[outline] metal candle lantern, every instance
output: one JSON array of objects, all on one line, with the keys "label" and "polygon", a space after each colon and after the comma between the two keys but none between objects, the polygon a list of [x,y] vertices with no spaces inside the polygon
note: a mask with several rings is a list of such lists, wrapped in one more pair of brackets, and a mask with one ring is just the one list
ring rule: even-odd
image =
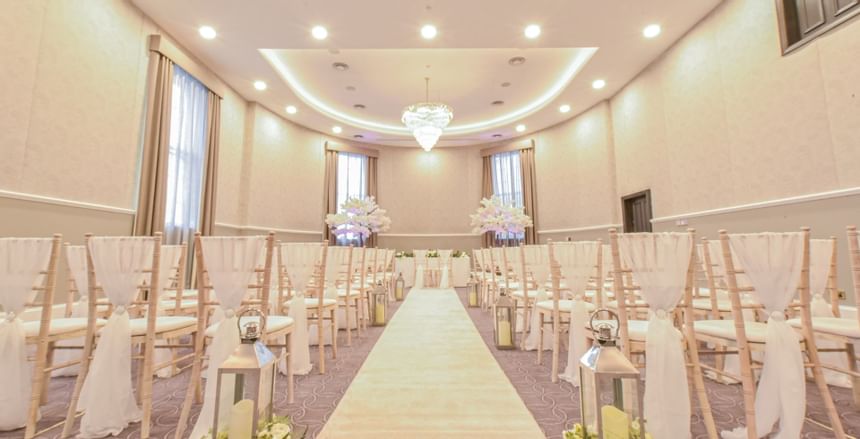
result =
[{"label": "metal candle lantern", "polygon": [[479,282],[475,279],[474,275],[470,275],[470,278],[467,285],[468,289],[468,307],[476,307],[480,306]]},{"label": "metal candle lantern", "polygon": [[[640,374],[638,370],[624,355],[616,345],[619,323],[617,315],[610,310],[600,309],[592,314],[590,324],[596,342],[580,360],[580,388],[582,425],[586,433],[585,437],[608,438],[630,438],[632,433],[638,433],[637,437],[646,438],[645,425],[643,417],[643,401],[639,393]],[[607,313],[612,316],[614,323],[610,320],[594,320],[600,313]]]},{"label": "metal candle lantern", "polygon": [[508,295],[501,295],[496,302],[494,306],[494,316],[495,344],[497,349],[515,349],[514,343],[516,331],[515,306],[514,302]]},{"label": "metal candle lantern", "polygon": [[395,300],[400,301],[404,300],[405,281],[402,275],[402,272],[399,272],[396,280],[394,284],[394,290]]},{"label": "metal candle lantern", "polygon": [[[242,342],[218,369],[214,417],[212,432],[213,439],[219,437],[219,433],[227,432],[231,439],[255,438],[258,426],[271,421],[273,413],[273,399],[275,384],[275,356],[259,339],[265,326],[265,315],[258,309],[247,309],[239,314],[237,321]],[[252,320],[241,326],[242,317],[250,313],[256,314],[260,320]]]},{"label": "metal candle lantern", "polygon": [[371,292],[370,299],[372,322],[371,326],[385,326],[386,322],[387,306],[387,295],[383,285],[380,281],[375,288]]}]

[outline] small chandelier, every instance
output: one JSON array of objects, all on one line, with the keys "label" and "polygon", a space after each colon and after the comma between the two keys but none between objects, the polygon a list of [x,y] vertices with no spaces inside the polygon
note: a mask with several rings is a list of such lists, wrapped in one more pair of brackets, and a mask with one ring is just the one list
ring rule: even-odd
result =
[{"label": "small chandelier", "polygon": [[414,104],[405,108],[402,115],[402,121],[406,127],[412,130],[413,135],[421,147],[426,151],[430,151],[436,144],[443,131],[448,125],[453,118],[453,113],[450,107],[442,103],[429,102],[429,78],[425,78],[425,102]]}]

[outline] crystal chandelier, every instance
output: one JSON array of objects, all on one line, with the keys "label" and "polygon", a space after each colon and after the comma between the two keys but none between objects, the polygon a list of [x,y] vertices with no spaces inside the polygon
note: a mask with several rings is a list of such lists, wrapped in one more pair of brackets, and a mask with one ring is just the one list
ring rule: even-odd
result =
[{"label": "crystal chandelier", "polygon": [[402,121],[406,127],[410,129],[420,146],[426,151],[430,151],[436,144],[443,131],[454,117],[451,108],[442,103],[429,102],[429,78],[425,78],[425,102],[414,104],[405,108],[402,115]]}]

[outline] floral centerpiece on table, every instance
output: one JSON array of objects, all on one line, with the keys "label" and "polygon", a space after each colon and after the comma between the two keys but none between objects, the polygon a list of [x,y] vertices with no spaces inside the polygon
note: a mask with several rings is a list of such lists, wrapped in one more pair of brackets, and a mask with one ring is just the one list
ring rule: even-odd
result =
[{"label": "floral centerpiece on table", "polygon": [[355,234],[359,237],[362,244],[372,233],[383,232],[389,230],[391,223],[386,210],[379,207],[371,195],[364,198],[353,197],[347,198],[340,206],[338,214],[327,214],[325,221],[335,235]]},{"label": "floral centerpiece on table", "polygon": [[524,213],[524,208],[507,205],[497,195],[490,198],[482,198],[481,205],[474,214],[470,215],[473,229],[473,233],[481,233],[492,232],[494,235],[499,234],[518,235],[524,233],[525,229],[533,226],[531,218]]},{"label": "floral centerpiece on table", "polygon": [[[267,422],[261,422],[254,439],[305,439],[307,430],[299,436],[293,434],[291,424],[291,420],[289,416],[274,416],[272,420]],[[230,439],[228,431],[220,431],[215,439]],[[200,439],[213,439],[211,432]]]}]

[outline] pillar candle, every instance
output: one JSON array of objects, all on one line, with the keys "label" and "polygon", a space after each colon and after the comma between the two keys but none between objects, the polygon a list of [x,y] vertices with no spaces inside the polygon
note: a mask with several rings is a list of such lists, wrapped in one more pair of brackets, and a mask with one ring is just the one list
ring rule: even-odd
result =
[{"label": "pillar candle", "polygon": [[511,325],[509,321],[502,321],[498,323],[499,337],[499,346],[512,346],[511,331]]},{"label": "pillar candle", "polygon": [[626,413],[614,406],[610,405],[604,405],[601,410],[603,423],[602,427],[603,433],[603,437],[609,439],[625,439],[629,437],[629,428],[628,417]]},{"label": "pillar candle", "polygon": [[383,305],[377,304],[375,308],[375,320],[377,324],[384,324],[385,322],[385,309]]},{"label": "pillar candle", "polygon": [[474,291],[470,291],[469,296],[469,305],[473,307],[476,306],[477,306],[477,295]]},{"label": "pillar candle", "polygon": [[252,439],[253,415],[254,402],[249,399],[243,399],[238,402],[231,408],[228,433],[230,439]]}]

